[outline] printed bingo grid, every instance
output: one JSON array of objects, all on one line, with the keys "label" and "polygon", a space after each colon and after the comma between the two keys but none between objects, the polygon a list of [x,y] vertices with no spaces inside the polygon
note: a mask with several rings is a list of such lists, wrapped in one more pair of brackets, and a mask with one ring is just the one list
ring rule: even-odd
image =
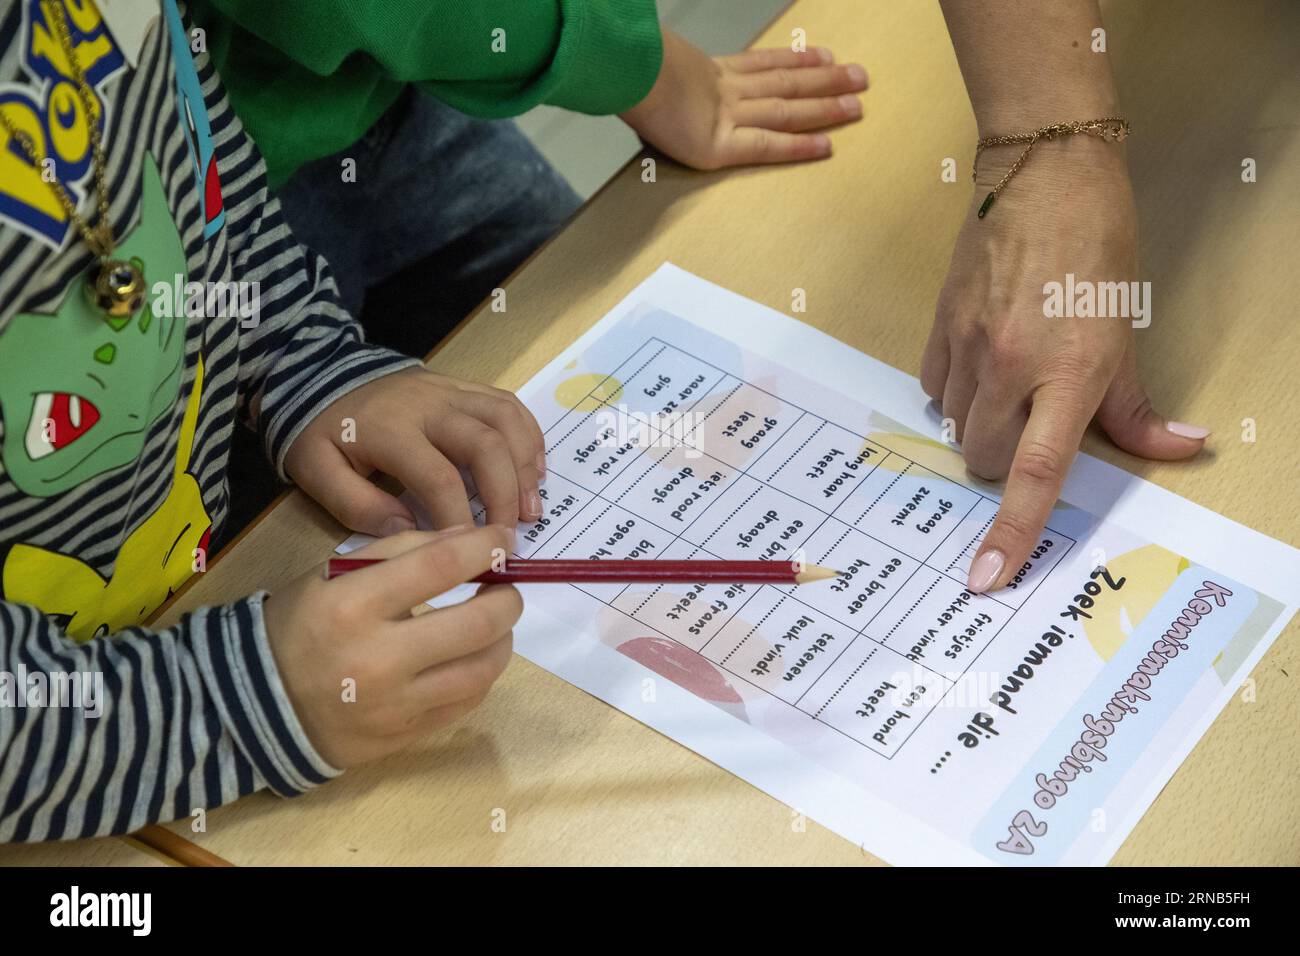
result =
[{"label": "printed bingo grid", "polygon": [[[543,493],[544,517],[517,536],[519,557],[671,559],[704,558],[790,560],[801,547],[806,561],[842,571],[834,581],[802,585],[571,585],[634,620],[647,632],[680,642],[729,674],[885,757],[892,757],[1075,542],[1049,529],[1016,586],[992,596],[972,596],[963,587],[969,563],[997,508],[994,501],[917,463],[888,445],[853,431],[864,422],[830,422],[741,378],[665,341],[651,337],[578,399],[574,408],[546,431],[548,472]],[[666,434],[660,427],[620,434],[619,413],[663,422],[682,415],[682,431]]]}]

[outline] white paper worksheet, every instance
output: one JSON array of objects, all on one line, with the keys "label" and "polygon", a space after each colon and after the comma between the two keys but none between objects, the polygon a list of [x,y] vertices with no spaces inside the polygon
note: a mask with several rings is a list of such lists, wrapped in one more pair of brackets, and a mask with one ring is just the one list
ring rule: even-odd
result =
[{"label": "white paper worksheet", "polygon": [[[891,863],[1101,864],[1107,861],[1297,608],[1300,552],[1086,455],[1081,454],[1037,548],[1008,589],[979,597],[964,590],[968,566],[998,507],[998,487],[970,478],[915,379],[784,315],[665,264],[520,391],[546,433],[548,470],[542,520],[518,529],[519,557],[807,560],[842,572],[832,581],[800,585],[525,585],[526,612],[514,635],[517,652],[701,754]],[[464,599],[462,588],[435,603]]]}]

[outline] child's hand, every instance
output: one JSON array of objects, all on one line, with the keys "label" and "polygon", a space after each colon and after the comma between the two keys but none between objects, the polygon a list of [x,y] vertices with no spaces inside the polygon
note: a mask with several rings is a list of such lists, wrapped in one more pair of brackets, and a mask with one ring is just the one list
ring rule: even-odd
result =
[{"label": "child's hand", "polygon": [[487,511],[487,522],[513,528],[521,518],[532,520],[542,514],[538,486],[544,470],[544,438],[532,414],[510,392],[434,374],[423,369],[410,369],[380,378],[351,392],[324,409],[294,441],[285,458],[285,470],[295,482],[347,527],[380,537],[415,528],[415,518],[400,501],[366,479],[375,469],[396,478],[421,501],[439,529],[472,522],[467,493],[458,468],[468,468]]},{"label": "child's hand", "polygon": [[1081,282],[1129,283],[1139,279],[1136,208],[1123,159],[1113,145],[1080,136],[1039,149],[980,220],[975,211],[1005,167],[986,162],[966,220],[957,239],[921,367],[921,384],[953,422],[969,471],[986,479],[1007,481],[999,511],[972,564],[968,585],[973,592],[1000,589],[1023,567],[1052,511],[1087,426],[1093,417],[1119,448],[1148,459],[1175,460],[1197,454],[1208,431],[1166,420],[1154,410],[1138,376],[1133,315],[1085,318],[1046,317],[1046,284],[1064,284],[1071,273]]},{"label": "child's hand", "polygon": [[621,117],[645,140],[678,161],[701,170],[757,163],[774,163],[823,158],[832,152],[827,135],[809,132],[860,118],[863,110],[856,94],[867,88],[867,73],[857,64],[833,65],[829,50],[815,49],[800,53],[784,48],[761,49],[714,59],[669,31],[665,31],[663,60],[658,79],[647,97]]},{"label": "child's hand", "polygon": [[384,564],[355,571],[327,582],[319,568],[266,599],[263,611],[267,634],[287,695],[310,741],[323,759],[340,770],[387,755],[455,720],[479,704],[510,661],[512,649],[511,629],[523,610],[517,589],[501,585],[484,586],[464,603],[411,616],[411,608],[489,569],[495,549],[511,550],[511,532],[498,526],[437,532],[406,532],[355,551],[356,557],[389,558]]}]

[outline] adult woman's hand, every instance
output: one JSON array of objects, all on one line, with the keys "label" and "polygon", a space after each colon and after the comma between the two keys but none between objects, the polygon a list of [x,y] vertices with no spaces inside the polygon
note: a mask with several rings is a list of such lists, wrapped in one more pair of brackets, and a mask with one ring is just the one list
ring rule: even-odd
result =
[{"label": "adult woman's hand", "polygon": [[922,385],[953,422],[970,472],[984,478],[1008,482],[1000,509],[973,562],[968,585],[973,592],[997,589],[1015,575],[1039,540],[1088,423],[1093,419],[1120,448],[1153,459],[1182,459],[1198,452],[1208,431],[1163,419],[1152,407],[1138,376],[1134,329],[1135,300],[1130,298],[1128,314],[1096,317],[1048,317],[1046,287],[1073,274],[1075,283],[1129,283],[1139,281],[1136,211],[1122,153],[1116,145],[1080,135],[1039,145],[982,220],[976,210],[1020,147],[986,151],[969,213],[956,242],[922,363]]}]

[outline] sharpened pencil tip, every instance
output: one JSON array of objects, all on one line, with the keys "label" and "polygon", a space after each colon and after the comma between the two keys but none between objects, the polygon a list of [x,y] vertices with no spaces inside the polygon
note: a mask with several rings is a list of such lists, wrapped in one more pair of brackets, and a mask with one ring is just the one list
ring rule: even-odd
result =
[{"label": "sharpened pencil tip", "polygon": [[813,565],[805,565],[804,570],[795,575],[797,583],[801,584],[830,579],[841,576],[841,572],[837,570],[821,566]]}]

